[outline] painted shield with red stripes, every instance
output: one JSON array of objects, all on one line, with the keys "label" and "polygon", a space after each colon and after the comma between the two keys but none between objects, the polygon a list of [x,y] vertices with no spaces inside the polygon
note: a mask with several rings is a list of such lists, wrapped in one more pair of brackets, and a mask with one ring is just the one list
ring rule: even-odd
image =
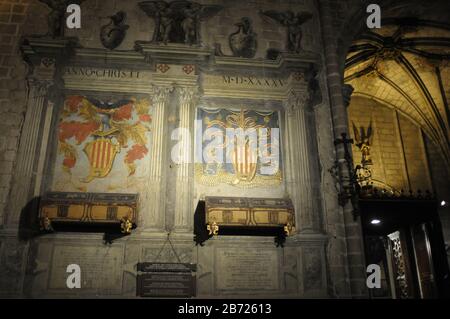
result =
[{"label": "painted shield with red stripes", "polygon": [[101,178],[107,176],[111,170],[115,158],[120,149],[119,144],[113,144],[110,139],[104,138],[100,138],[88,143],[85,147],[84,151],[88,158],[90,165],[90,172],[87,178],[88,182],[94,178]]},{"label": "painted shield with red stripes", "polygon": [[245,143],[236,143],[235,147],[232,153],[232,162],[235,173],[238,181],[252,181],[255,176],[257,168],[257,151],[256,147],[252,146],[248,139],[246,139]]}]

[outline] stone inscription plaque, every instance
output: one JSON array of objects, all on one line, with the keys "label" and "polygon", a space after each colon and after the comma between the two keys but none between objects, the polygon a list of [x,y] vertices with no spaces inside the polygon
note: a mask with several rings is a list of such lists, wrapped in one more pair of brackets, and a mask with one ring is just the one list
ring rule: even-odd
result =
[{"label": "stone inscription plaque", "polygon": [[137,279],[137,296],[146,297],[192,297],[196,295],[196,277],[194,273],[196,270],[196,264],[180,263],[164,263],[144,262],[137,264],[137,270],[142,274],[138,274]]},{"label": "stone inscription plaque", "polygon": [[141,263],[137,263],[137,270],[141,272],[187,272],[196,271],[196,264],[182,263],[158,263],[145,262]]},{"label": "stone inscription plaque", "polygon": [[254,248],[217,248],[215,257],[216,257],[215,263],[216,267],[215,280],[216,289],[221,290],[234,290],[247,291],[251,290],[260,291],[276,290],[279,289],[278,267],[278,258],[277,251],[273,249],[262,248],[258,250]]},{"label": "stone inscription plaque", "polygon": [[86,289],[90,290],[101,289],[102,292],[115,293],[120,293],[122,286],[122,279],[123,249],[120,247],[114,247],[70,246],[64,246],[60,245],[54,247],[49,286],[49,289],[68,289],[66,285],[66,280],[69,274],[66,271],[69,264],[78,264],[81,269],[81,289]]},{"label": "stone inscription plaque", "polygon": [[189,273],[184,272],[182,273],[163,273],[159,272],[157,273],[146,273],[137,276],[137,296],[146,297],[191,297],[196,295],[195,280],[196,277]]}]

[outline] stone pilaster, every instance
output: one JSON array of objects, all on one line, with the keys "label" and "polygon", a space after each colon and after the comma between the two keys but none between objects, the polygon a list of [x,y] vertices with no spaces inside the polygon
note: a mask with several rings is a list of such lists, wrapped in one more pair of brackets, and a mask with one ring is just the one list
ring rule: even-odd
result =
[{"label": "stone pilaster", "polygon": [[306,232],[316,230],[316,224],[314,221],[314,209],[311,173],[311,166],[309,154],[310,150],[306,118],[306,109],[309,98],[307,91],[301,91],[291,90],[285,102],[285,119],[287,135],[287,141],[286,146],[288,149],[288,189],[293,201],[296,213],[296,227],[299,232]]},{"label": "stone pilaster", "polygon": [[175,231],[188,232],[192,230],[194,209],[193,204],[193,157],[194,153],[193,149],[194,143],[193,139],[194,123],[194,107],[197,91],[195,87],[184,87],[179,89],[180,104],[179,107],[179,127],[183,133],[179,142],[180,148],[180,153],[179,164],[177,165],[176,184],[175,222]]},{"label": "stone pilaster", "polygon": [[148,201],[148,214],[144,219],[144,226],[145,230],[149,230],[160,231],[164,229],[165,221],[165,188],[163,184],[163,172],[164,162],[166,158],[166,143],[164,139],[166,135],[165,128],[166,128],[167,106],[170,94],[174,87],[165,86],[163,87],[154,87],[153,96],[153,108],[152,131],[152,147],[150,151],[151,164],[147,197]]},{"label": "stone pilaster", "polygon": [[41,152],[40,145],[48,141],[42,141],[42,129],[41,125],[45,116],[48,103],[47,94],[48,96],[48,90],[53,83],[47,80],[41,80],[34,78],[28,79],[29,91],[24,122],[22,127],[21,136],[14,174],[12,189],[9,201],[9,212],[7,216],[7,227],[16,227],[19,223],[21,213],[35,194],[36,173],[37,165]]}]

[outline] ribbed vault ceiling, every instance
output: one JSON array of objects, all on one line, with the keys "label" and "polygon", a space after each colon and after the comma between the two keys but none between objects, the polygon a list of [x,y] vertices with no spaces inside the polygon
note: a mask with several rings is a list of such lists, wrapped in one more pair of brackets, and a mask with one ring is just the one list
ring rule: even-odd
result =
[{"label": "ribbed vault ceiling", "polygon": [[358,95],[374,99],[401,112],[422,128],[424,132],[439,148],[446,162],[450,164],[449,124],[450,84],[450,25],[428,20],[406,19],[391,19],[383,22],[383,28],[367,31],[355,40],[349,50],[346,61],[344,81],[354,87],[353,95]]}]

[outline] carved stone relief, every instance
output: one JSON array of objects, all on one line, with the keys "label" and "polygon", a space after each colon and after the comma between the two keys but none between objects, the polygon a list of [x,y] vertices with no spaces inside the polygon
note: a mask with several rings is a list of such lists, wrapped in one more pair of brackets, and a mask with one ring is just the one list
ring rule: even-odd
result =
[{"label": "carved stone relief", "polygon": [[126,13],[122,11],[118,11],[114,16],[109,16],[111,22],[101,27],[100,39],[104,47],[108,49],[112,50],[119,46],[123,41],[126,35],[126,32],[129,27],[128,25],[124,24],[126,17]]},{"label": "carved stone relief", "polygon": [[159,1],[144,1],[139,3],[139,7],[151,18],[155,20],[155,28],[152,39],[152,42],[158,43],[161,42],[165,44],[172,43],[182,43],[192,45],[201,43],[200,38],[200,27],[202,22],[216,14],[223,8],[217,5],[202,5],[195,2],[187,1],[175,1],[171,2]]},{"label": "carved stone relief", "polygon": [[50,9],[50,11],[47,17],[48,21],[48,31],[46,35],[53,38],[60,37],[64,37],[65,21],[65,16],[68,4],[76,4],[80,5],[84,0],[38,0],[41,2],[46,4]]},{"label": "carved stone relief", "polygon": [[286,48],[288,52],[296,53],[300,53],[302,49],[301,42],[303,35],[301,26],[307,21],[312,18],[312,14],[305,12],[297,12],[297,14],[290,10],[283,12],[273,10],[269,10],[260,12],[262,16],[266,17],[275,22],[286,28],[287,32],[287,39]]}]

